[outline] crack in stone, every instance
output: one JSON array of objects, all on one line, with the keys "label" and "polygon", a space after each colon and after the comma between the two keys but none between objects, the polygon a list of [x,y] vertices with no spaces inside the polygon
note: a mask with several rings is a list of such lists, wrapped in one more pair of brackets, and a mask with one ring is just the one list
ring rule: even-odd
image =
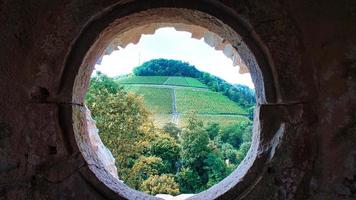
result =
[{"label": "crack in stone", "polygon": [[45,102],[30,102],[33,104],[40,104],[47,105],[45,104],[52,105],[50,104],[55,105],[72,105],[77,106],[84,107],[84,104],[71,102],[53,102],[47,101]]},{"label": "crack in stone", "polygon": [[76,173],[84,167],[89,166],[89,165],[85,163],[79,166],[79,167],[75,169],[67,175],[61,179],[57,181],[53,181],[51,180],[47,177],[43,176],[39,176],[40,179],[41,177],[41,179],[46,181],[47,182],[54,184],[57,184],[62,182],[66,180],[72,176],[72,175]]},{"label": "crack in stone", "polygon": [[314,103],[314,101],[299,101],[301,102],[297,102],[283,103],[273,103],[259,104],[256,106],[287,106],[302,105],[306,105]]}]

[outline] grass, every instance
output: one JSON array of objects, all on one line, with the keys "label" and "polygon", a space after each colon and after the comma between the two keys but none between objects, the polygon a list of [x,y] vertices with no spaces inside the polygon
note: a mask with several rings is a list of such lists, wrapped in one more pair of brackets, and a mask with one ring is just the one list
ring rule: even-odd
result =
[{"label": "grass", "polygon": [[172,112],[172,89],[166,88],[159,88],[139,86],[133,86],[127,85],[129,86],[125,86],[125,89],[129,91],[137,94],[143,97],[145,105],[153,114],[157,113],[164,114],[168,114]]},{"label": "grass", "polygon": [[165,76],[131,76],[123,78],[117,80],[118,83],[121,84],[157,84],[159,85],[164,83],[169,77]]},{"label": "grass", "polygon": [[176,93],[177,109],[179,113],[187,113],[191,111],[195,111],[201,114],[248,114],[234,102],[229,99],[225,96],[219,93],[210,91],[202,91],[196,90],[196,91],[189,89],[176,89]]},{"label": "grass", "polygon": [[160,85],[179,86],[190,87],[203,88],[207,88],[207,86],[198,80],[194,78],[189,77],[161,76],[128,76],[130,77],[126,77],[118,79],[117,82],[120,84],[151,84]]},{"label": "grass", "polygon": [[208,88],[207,86],[198,80],[194,78],[189,77],[185,77],[186,82],[187,82],[190,87],[206,88]]},{"label": "grass", "polygon": [[185,78],[186,77],[169,77],[164,84],[164,85],[168,85],[183,86],[187,86],[187,87],[189,86]]}]

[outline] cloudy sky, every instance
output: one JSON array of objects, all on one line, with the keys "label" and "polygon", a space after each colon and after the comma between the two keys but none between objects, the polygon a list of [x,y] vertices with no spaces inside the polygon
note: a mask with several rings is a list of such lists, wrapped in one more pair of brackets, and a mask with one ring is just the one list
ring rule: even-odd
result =
[{"label": "cloudy sky", "polygon": [[208,45],[203,40],[197,40],[190,37],[192,33],[184,32],[179,32],[172,28],[162,28],[157,30],[154,35],[143,35],[140,41],[137,45],[129,44],[126,48],[115,51],[110,55],[104,56],[101,65],[96,65],[95,69],[111,77],[131,73],[133,68],[146,61],[158,58],[163,58],[181,60],[189,63],[193,65],[198,69],[202,71],[208,72],[225,80],[231,83],[239,83],[254,88],[250,75],[251,74],[244,74],[242,75],[238,73],[238,66],[234,67],[233,68],[232,61],[223,54],[222,51],[217,51]]}]

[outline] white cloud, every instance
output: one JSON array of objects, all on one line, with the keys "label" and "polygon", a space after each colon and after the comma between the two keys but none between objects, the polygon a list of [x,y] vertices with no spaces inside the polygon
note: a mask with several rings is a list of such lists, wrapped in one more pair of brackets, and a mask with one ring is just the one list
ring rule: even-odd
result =
[{"label": "white cloud", "polygon": [[254,89],[250,74],[244,74],[242,75],[238,73],[239,67],[232,67],[232,61],[223,54],[222,51],[217,51],[208,45],[202,40],[198,40],[190,38],[190,33],[186,32],[178,32],[171,28],[161,28],[153,35],[143,35],[140,41],[137,45],[130,44],[126,48],[115,51],[110,56],[104,56],[101,65],[96,65],[96,70],[100,71],[112,77],[114,76],[131,73],[133,68],[146,61],[157,58],[163,58],[181,60],[196,66],[199,70],[208,72],[225,80],[231,83],[237,83],[246,85]]}]

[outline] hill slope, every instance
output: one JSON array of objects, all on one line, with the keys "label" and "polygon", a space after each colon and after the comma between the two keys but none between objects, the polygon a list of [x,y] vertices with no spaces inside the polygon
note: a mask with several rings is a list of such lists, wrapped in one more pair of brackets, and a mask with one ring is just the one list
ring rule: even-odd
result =
[{"label": "hill slope", "polygon": [[186,121],[187,115],[192,112],[196,113],[198,117],[205,122],[216,122],[225,125],[229,125],[237,121],[245,120],[244,121],[250,120],[246,117],[247,111],[236,103],[232,101],[221,93],[211,91],[207,86],[195,78],[187,77],[165,76],[130,76],[116,80],[119,84],[123,85],[126,90],[133,92],[139,95],[143,96],[145,104],[153,114],[155,120],[159,126],[163,126],[165,123],[172,122],[181,127],[185,125]]},{"label": "hill slope", "polygon": [[205,72],[200,71],[194,66],[188,63],[177,60],[161,59],[154,59],[144,63],[140,66],[136,67],[133,72],[135,76],[143,76],[147,77],[156,76],[167,76],[186,77],[184,78],[190,77],[200,81],[202,83],[206,85],[210,90],[222,93],[231,100],[235,102],[246,109],[253,107],[256,103],[255,94],[254,90],[246,86],[238,84],[237,85],[233,85],[225,81],[220,78]]},{"label": "hill slope", "polygon": [[194,78],[188,77],[167,76],[130,76],[122,78],[121,78],[116,81],[120,84],[140,84],[161,85],[182,86],[190,87],[205,88],[209,88],[204,84],[202,83],[198,80]]}]

